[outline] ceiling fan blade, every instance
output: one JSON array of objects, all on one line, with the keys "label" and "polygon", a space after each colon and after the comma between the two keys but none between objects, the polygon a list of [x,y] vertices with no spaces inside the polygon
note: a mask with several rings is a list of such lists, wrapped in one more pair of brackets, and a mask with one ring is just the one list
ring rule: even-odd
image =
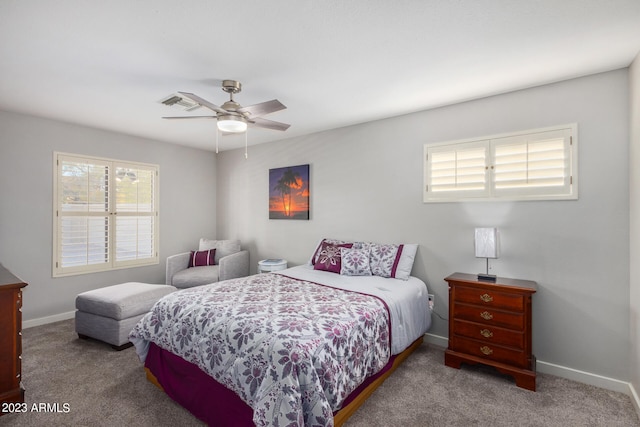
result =
[{"label": "ceiling fan blade", "polygon": [[215,119],[218,117],[216,116],[171,116],[167,117],[161,117],[164,119]]},{"label": "ceiling fan blade", "polygon": [[257,117],[255,118],[251,118],[249,121],[253,126],[258,127],[266,128],[274,130],[285,131],[291,126],[289,124],[278,122]]},{"label": "ceiling fan blade", "polygon": [[227,111],[216,105],[192,93],[182,92],[177,92],[181,95],[192,100],[193,101],[214,111],[216,112],[223,113],[227,113]]},{"label": "ceiling fan blade", "polygon": [[276,99],[273,100],[264,102],[240,108],[236,111],[243,113],[248,113],[255,117],[261,116],[288,108]]}]

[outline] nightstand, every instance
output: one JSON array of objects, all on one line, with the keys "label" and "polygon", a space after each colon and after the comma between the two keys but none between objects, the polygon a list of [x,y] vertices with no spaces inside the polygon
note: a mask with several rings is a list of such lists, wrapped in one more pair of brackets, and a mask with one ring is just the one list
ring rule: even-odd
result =
[{"label": "nightstand", "polygon": [[479,363],[492,366],[500,372],[513,376],[517,386],[534,391],[536,386],[535,358],[532,353],[532,296],[536,291],[537,285],[534,281],[502,278],[498,277],[495,282],[478,280],[477,275],[459,273],[455,273],[445,278],[449,285],[449,344],[445,354],[445,364],[450,367],[460,368],[462,362],[473,364]]},{"label": "nightstand", "polygon": [[283,270],[287,268],[287,260],[281,259],[266,259],[258,262],[258,273],[271,272],[276,271]]}]

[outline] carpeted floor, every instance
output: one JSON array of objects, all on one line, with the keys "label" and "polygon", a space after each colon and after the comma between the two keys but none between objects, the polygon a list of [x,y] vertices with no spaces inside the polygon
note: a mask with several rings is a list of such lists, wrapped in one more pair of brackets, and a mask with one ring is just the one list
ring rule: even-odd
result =
[{"label": "carpeted floor", "polygon": [[[628,396],[552,376],[539,374],[536,393],[517,388],[511,378],[500,374],[490,368],[465,366],[460,371],[443,365],[443,349],[423,344],[372,396],[346,423],[346,427],[432,426],[640,426],[640,421]],[[27,412],[0,416],[0,426],[200,426],[204,425],[147,381],[133,348],[116,353],[107,345],[91,340],[78,340],[70,320],[23,330],[23,383],[26,390]]]}]

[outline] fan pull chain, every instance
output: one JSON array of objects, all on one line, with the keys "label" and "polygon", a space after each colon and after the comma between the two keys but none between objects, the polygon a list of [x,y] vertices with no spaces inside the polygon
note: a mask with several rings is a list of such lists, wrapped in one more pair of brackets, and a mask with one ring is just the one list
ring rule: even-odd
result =
[{"label": "fan pull chain", "polygon": [[216,125],[216,154],[218,154],[219,135],[219,130]]},{"label": "fan pull chain", "polygon": [[248,133],[248,129],[244,132],[245,136],[245,159],[248,159],[248,139],[247,135]]}]

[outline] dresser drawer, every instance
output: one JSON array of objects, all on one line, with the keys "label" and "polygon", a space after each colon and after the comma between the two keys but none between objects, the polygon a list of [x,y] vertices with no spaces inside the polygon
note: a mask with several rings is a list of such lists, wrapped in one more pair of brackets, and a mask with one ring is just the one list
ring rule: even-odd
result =
[{"label": "dresser drawer", "polygon": [[453,310],[453,320],[461,319],[484,324],[498,326],[519,331],[524,330],[525,321],[525,317],[523,313],[509,312],[493,309],[489,307],[474,305],[454,303]]},{"label": "dresser drawer", "polygon": [[453,327],[453,334],[475,339],[489,343],[498,344],[511,347],[520,350],[524,350],[525,340],[525,335],[523,332],[500,328],[493,325],[489,325],[455,319]]},{"label": "dresser drawer", "polygon": [[530,360],[525,352],[481,341],[454,336],[450,341],[450,346],[451,350],[475,356],[490,361],[494,361],[526,369],[530,369]]},{"label": "dresser drawer", "polygon": [[521,295],[496,292],[498,291],[458,286],[455,289],[454,301],[480,305],[522,312],[524,309],[524,299]]}]

